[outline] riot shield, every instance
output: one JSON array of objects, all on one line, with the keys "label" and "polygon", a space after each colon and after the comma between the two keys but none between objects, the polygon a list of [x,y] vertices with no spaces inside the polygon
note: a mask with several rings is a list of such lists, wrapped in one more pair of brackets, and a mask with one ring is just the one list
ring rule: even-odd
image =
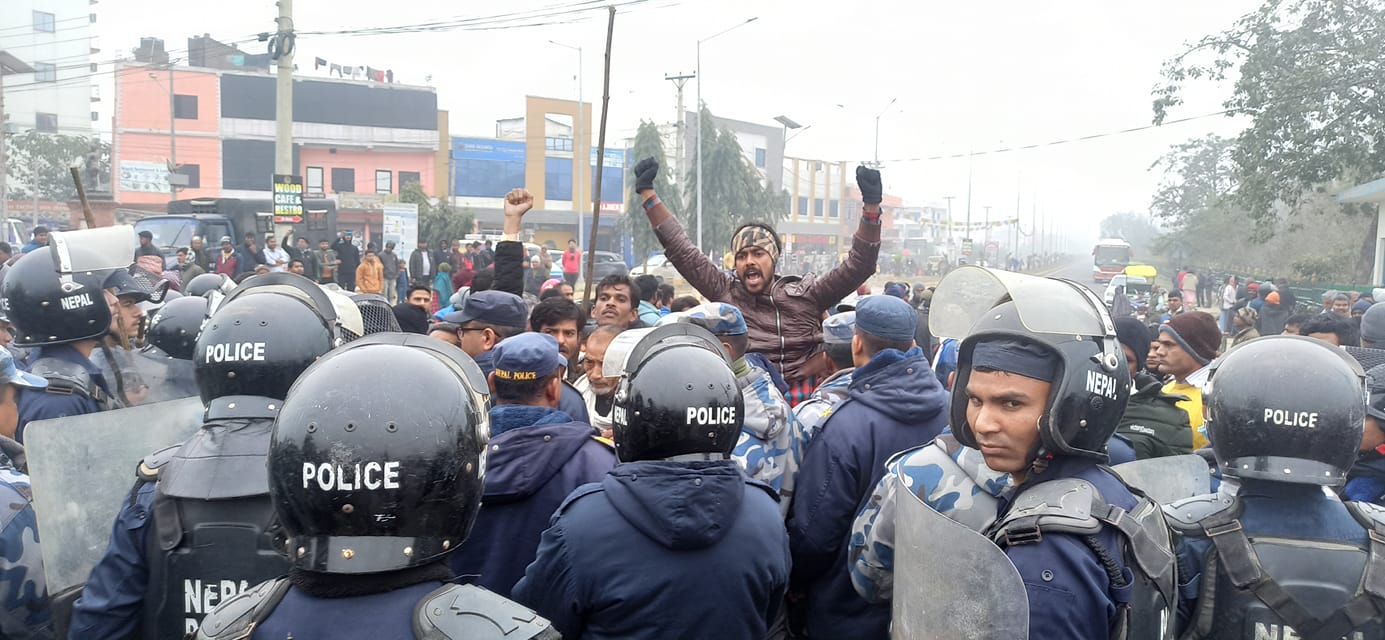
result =
[{"label": "riot shield", "polygon": [[40,530],[41,548],[50,595],[84,584],[90,572],[105,551],[111,526],[120,507],[128,498],[138,464],[146,455],[187,439],[202,425],[203,406],[199,397],[91,414],[32,422],[26,426],[25,441],[34,501]]},{"label": "riot shield", "polygon": [[1155,502],[1167,504],[1186,498],[1211,493],[1211,486],[1209,468],[1206,460],[1199,455],[1185,454],[1132,461],[1112,467],[1127,484],[1142,491]]},{"label": "riot shield", "polygon": [[938,513],[909,491],[897,492],[895,566],[891,634],[892,640],[913,640],[927,638],[944,638],[960,640],[1022,640],[1028,638],[1029,607],[1026,590],[1015,567],[998,547],[978,533]]},{"label": "riot shield", "polygon": [[1031,332],[1095,336],[1114,335],[1114,328],[1102,312],[1104,304],[1086,288],[1069,281],[996,270],[968,265],[957,268],[944,277],[936,289],[930,305],[929,326],[932,335],[943,338],[964,339],[978,320],[996,306],[1007,300],[1014,300],[1020,321]]}]

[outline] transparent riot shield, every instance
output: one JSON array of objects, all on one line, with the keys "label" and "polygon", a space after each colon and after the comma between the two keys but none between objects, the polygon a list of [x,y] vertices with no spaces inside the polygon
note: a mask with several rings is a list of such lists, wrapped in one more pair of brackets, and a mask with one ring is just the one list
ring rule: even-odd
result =
[{"label": "transparent riot shield", "polygon": [[1017,571],[1006,555],[987,538],[933,510],[910,491],[897,492],[895,567],[891,633],[892,640],[916,640],[928,638],[946,638],[950,640],[1024,640],[1028,638],[1029,607],[1026,590]]},{"label": "transparent riot shield", "polygon": [[91,414],[32,422],[25,427],[25,446],[40,532],[41,548],[50,595],[84,584],[90,572],[105,551],[111,526],[120,507],[129,497],[138,464],[146,455],[187,439],[202,425],[203,406],[199,397]]},{"label": "transparent riot shield", "polygon": [[929,326],[934,337],[965,339],[974,324],[986,313],[1006,300],[1014,301],[1021,322],[1031,332],[1088,336],[1114,336],[1114,328],[1104,310],[1104,304],[1086,288],[1070,281],[995,270],[970,265],[957,268],[944,277],[936,289],[930,305]]},{"label": "transparent riot shield", "polygon": [[137,243],[135,231],[131,225],[117,226],[69,231],[52,232],[50,244],[57,258],[56,262],[60,273],[97,272],[128,268],[131,264]]},{"label": "transparent riot shield", "polygon": [[1142,491],[1153,500],[1161,504],[1168,504],[1186,498],[1211,493],[1209,468],[1206,460],[1195,454],[1180,455],[1137,460],[1112,467],[1127,484]]}]

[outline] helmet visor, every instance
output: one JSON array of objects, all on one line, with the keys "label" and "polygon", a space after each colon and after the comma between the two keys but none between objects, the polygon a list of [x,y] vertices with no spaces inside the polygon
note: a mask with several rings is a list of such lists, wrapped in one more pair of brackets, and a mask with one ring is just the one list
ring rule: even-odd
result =
[{"label": "helmet visor", "polygon": [[52,232],[50,236],[51,249],[55,255],[59,273],[68,274],[87,272],[106,272],[118,269],[126,269],[131,264],[136,245],[134,227],[123,225],[119,226],[70,231]]},{"label": "helmet visor", "polygon": [[1099,336],[1114,335],[1114,326],[1094,295],[1079,285],[1069,281],[995,270],[969,265],[954,270],[941,281],[933,295],[929,317],[929,328],[933,335],[943,338],[965,338],[978,320],[993,308],[1007,300],[1014,301],[1021,324],[1030,332],[1066,335]]}]

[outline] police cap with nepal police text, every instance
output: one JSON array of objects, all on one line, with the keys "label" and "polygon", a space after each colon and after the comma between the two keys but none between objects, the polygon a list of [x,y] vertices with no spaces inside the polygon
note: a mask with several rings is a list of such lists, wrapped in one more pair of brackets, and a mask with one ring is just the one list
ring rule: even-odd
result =
[{"label": "police cap with nepal police text", "polygon": [[537,380],[549,375],[559,368],[566,366],[566,359],[561,355],[556,339],[548,334],[528,332],[501,341],[493,350],[494,376],[500,380],[519,382]]}]

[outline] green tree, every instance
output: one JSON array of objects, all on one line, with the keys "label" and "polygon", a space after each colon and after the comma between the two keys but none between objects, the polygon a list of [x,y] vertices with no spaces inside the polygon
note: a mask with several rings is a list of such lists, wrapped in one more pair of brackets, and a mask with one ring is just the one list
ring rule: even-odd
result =
[{"label": "green tree", "polygon": [[[1385,125],[1385,95],[1378,90],[1385,74],[1381,61],[1385,59],[1385,0],[1268,0],[1258,9],[1238,19],[1227,31],[1202,38],[1163,66],[1163,83],[1154,89],[1154,121],[1161,124],[1181,102],[1185,84],[1197,81],[1234,81],[1232,96],[1223,104],[1230,114],[1250,117],[1250,126],[1237,136],[1231,155],[1238,178],[1234,194],[1263,234],[1283,212],[1294,213],[1309,195],[1375,178],[1385,173],[1385,138],[1377,134]],[[1373,224],[1361,247],[1357,270],[1368,272],[1375,238]],[[1346,206],[1346,213],[1361,214],[1363,206]]]},{"label": "green tree", "polygon": [[[22,133],[7,134],[7,168],[10,190],[9,197],[16,200],[36,198],[46,200],[67,200],[77,198],[77,193],[68,168],[75,166],[85,167],[89,153],[94,155],[96,175],[101,184],[108,184],[110,172],[110,145],[98,139],[80,136],[45,133],[30,130]],[[83,177],[88,191],[94,191],[96,186],[85,173]]]},{"label": "green tree", "polygon": [[[785,192],[777,193],[765,183],[759,172],[744,154],[734,133],[729,128],[716,126],[711,112],[703,106],[701,134],[705,137],[703,151],[704,204],[703,211],[703,239],[707,248],[720,247],[729,248],[730,235],[740,225],[751,222],[774,224],[788,213],[789,195]],[[687,218],[690,232],[696,240],[697,175],[695,167],[691,167],[685,181],[689,197]]]},{"label": "green tree", "polygon": [[[626,182],[632,186],[628,194],[625,214],[617,222],[617,231],[631,234],[636,261],[643,261],[644,257],[660,249],[660,245],[643,211],[642,202],[633,189],[634,180],[633,164],[650,157],[658,159],[662,167],[668,167],[667,156],[658,127],[652,122],[642,121],[637,131],[632,148],[631,163],[627,170]],[[661,170],[655,181],[655,190],[668,208],[687,226],[690,219],[683,210],[679,191],[672,182],[673,177],[669,171]]]},{"label": "green tree", "polygon": [[399,201],[403,203],[413,203],[418,205],[419,213],[419,222],[418,239],[433,242],[443,241],[448,242],[461,239],[474,231],[474,215],[468,210],[458,210],[450,205],[446,199],[431,199],[418,182],[411,182],[401,186]]},{"label": "green tree", "polygon": [[1136,212],[1119,212],[1106,217],[1100,223],[1101,235],[1105,238],[1122,238],[1131,244],[1137,256],[1146,256],[1155,248],[1155,242],[1161,233],[1148,214]]}]

